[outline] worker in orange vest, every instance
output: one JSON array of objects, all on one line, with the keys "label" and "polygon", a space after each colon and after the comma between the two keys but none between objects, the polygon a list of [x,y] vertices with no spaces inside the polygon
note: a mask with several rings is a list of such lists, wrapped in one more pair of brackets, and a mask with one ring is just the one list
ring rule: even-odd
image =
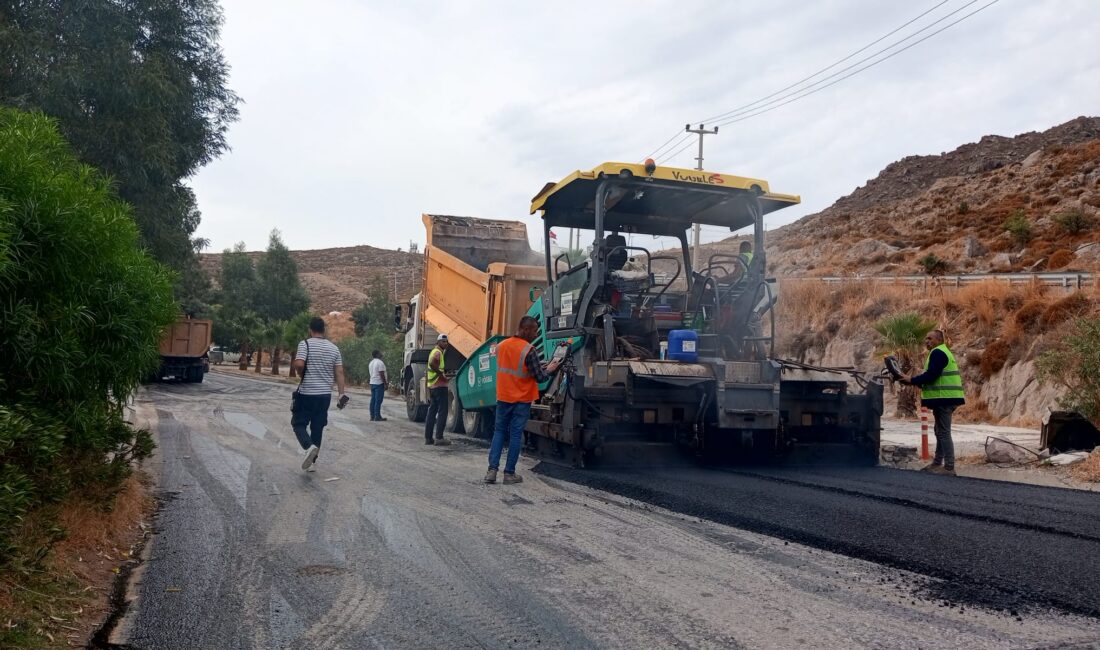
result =
[{"label": "worker in orange vest", "polygon": [[539,334],[539,322],[531,316],[524,316],[520,321],[516,334],[498,344],[496,349],[497,361],[496,386],[497,400],[494,432],[489,455],[489,467],[484,480],[487,484],[496,482],[505,436],[509,438],[509,449],[503,477],[503,484],[522,483],[522,477],[516,475],[515,470],[522,443],[522,435],[531,410],[531,404],[539,398],[539,384],[545,382],[560,365],[560,360],[554,360],[543,366],[537,350],[531,343]]}]

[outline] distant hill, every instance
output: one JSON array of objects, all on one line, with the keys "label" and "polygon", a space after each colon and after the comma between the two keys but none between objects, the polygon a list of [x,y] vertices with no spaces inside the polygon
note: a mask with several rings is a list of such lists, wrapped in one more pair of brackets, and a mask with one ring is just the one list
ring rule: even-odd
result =
[{"label": "distant hill", "polygon": [[[910,274],[922,272],[917,260],[931,254],[945,261],[950,272],[1021,271],[1027,270],[1096,269],[1100,260],[1100,123],[1100,117],[1081,117],[1043,132],[1030,132],[1011,138],[991,135],[938,156],[909,156],[887,166],[879,175],[826,209],[768,233],[769,268],[775,275],[878,274]],[[1033,233],[1029,242],[1016,238],[1004,228],[1007,218],[1021,216]],[[1085,228],[1073,233],[1064,224],[1068,215],[1079,215]],[[738,239],[732,238],[705,247],[710,250],[735,250]]]},{"label": "distant hill", "polygon": [[[396,278],[396,296],[398,300],[406,300],[419,291],[423,272],[423,255],[361,245],[351,247],[294,251],[290,253],[298,265],[300,280],[311,296],[311,309],[319,314],[334,311],[348,312],[366,301],[368,288],[375,277],[380,277],[393,296]],[[221,263],[222,254],[201,254],[201,265],[216,285]],[[261,253],[249,252],[254,261]]]}]

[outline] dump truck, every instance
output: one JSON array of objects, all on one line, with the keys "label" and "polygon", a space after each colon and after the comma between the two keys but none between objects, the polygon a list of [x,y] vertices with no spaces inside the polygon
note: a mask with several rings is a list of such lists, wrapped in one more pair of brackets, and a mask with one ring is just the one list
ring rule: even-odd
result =
[{"label": "dump truck", "polygon": [[[531,248],[523,222],[424,214],[422,218],[427,234],[424,252],[424,276],[422,290],[407,303],[396,307],[394,324],[405,330],[404,353],[401,387],[406,399],[408,418],[416,423],[424,421],[428,406],[426,379],[428,357],[439,333],[447,334],[450,346],[444,360],[449,374],[461,367],[471,352],[492,336],[514,331],[520,318],[526,314],[546,279],[542,256]],[[451,432],[476,432],[476,421],[467,429],[460,403],[452,392],[446,427]]]},{"label": "dump truck", "polygon": [[181,318],[167,329],[159,344],[161,363],[155,379],[174,378],[184,382],[199,383],[203,381],[207,360],[206,356],[211,344],[212,320]]},{"label": "dump truck", "polygon": [[[800,197],[772,192],[767,181],[725,174],[658,166],[647,163],[606,163],[546,185],[531,202],[531,214],[541,212],[547,243],[552,227],[581,229],[593,240],[590,256],[579,263],[554,256],[548,242],[544,254],[545,276],[552,280],[527,312],[542,324],[535,344],[544,358],[565,351],[563,367],[541,390],[526,427],[526,444],[541,456],[580,466],[610,458],[629,459],[634,452],[681,448],[707,460],[878,462],[883,393],[882,379],[852,369],[815,367],[775,357],[777,284],[766,276],[764,215],[800,203]],[[462,352],[468,359],[458,372],[456,392],[467,421],[491,422],[495,403],[496,347],[507,331]],[[716,254],[695,261],[686,235],[695,223],[751,233],[753,255]],[[629,244],[628,236],[645,243],[659,238],[676,244],[659,252]],[[659,274],[652,269],[659,262],[666,270]]]}]

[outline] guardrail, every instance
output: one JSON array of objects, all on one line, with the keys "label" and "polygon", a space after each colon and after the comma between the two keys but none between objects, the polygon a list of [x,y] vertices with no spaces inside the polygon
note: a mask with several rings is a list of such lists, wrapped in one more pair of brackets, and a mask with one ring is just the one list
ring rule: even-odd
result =
[{"label": "guardrail", "polygon": [[997,273],[934,276],[922,275],[887,276],[791,276],[778,278],[780,282],[792,280],[800,281],[819,282],[830,284],[844,284],[860,282],[869,282],[906,285],[926,288],[958,288],[987,281],[1001,281],[1013,285],[1025,285],[1033,283],[1070,290],[1077,290],[1095,285],[1096,279],[1094,273],[1079,272],[1075,273]]}]

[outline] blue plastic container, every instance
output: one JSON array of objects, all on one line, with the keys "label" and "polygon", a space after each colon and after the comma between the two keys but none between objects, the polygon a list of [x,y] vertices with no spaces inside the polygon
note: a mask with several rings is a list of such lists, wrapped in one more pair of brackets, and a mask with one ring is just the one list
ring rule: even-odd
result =
[{"label": "blue plastic container", "polygon": [[698,349],[698,334],[693,330],[675,329],[677,330],[670,330],[668,336],[668,349],[667,358],[673,360],[684,362],[696,362],[698,358],[697,347]]}]

